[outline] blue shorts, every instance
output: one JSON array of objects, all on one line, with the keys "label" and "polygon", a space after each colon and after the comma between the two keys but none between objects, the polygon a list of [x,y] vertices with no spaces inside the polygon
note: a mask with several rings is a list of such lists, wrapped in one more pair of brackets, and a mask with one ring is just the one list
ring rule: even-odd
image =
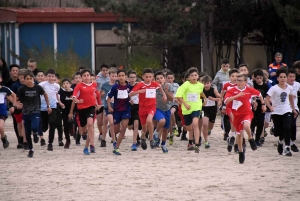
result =
[{"label": "blue shorts", "polygon": [[121,111],[113,112],[114,124],[118,124],[124,119],[128,119],[128,121],[131,117],[131,110],[129,109],[130,110]]},{"label": "blue shorts", "polygon": [[105,112],[105,116],[107,116],[109,114],[113,115],[113,112],[109,112],[108,109],[109,108],[104,108]]},{"label": "blue shorts", "polygon": [[198,118],[198,119],[202,117],[200,116],[201,114],[200,110],[197,111],[193,111],[191,114],[187,115],[184,115],[184,118],[186,126],[188,126],[192,124],[194,118]]},{"label": "blue shorts", "polygon": [[163,111],[159,109],[156,109],[156,113],[154,114],[153,119],[154,120],[158,121],[162,119],[165,119],[165,125],[163,127],[167,129],[170,127],[170,118],[171,114],[170,110],[166,111]]}]

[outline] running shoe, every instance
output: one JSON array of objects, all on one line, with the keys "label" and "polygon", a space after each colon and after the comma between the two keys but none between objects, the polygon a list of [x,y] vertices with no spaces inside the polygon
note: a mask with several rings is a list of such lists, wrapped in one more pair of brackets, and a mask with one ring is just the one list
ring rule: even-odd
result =
[{"label": "running shoe", "polygon": [[28,158],[32,158],[34,153],[31,149],[28,153]]},{"label": "running shoe", "polygon": [[117,142],[113,142],[113,148],[116,149]]},{"label": "running shoe", "polygon": [[159,133],[155,130],[153,134],[153,137],[154,141],[158,141],[159,139]]},{"label": "running shoe", "polygon": [[146,139],[141,139],[141,146],[144,151],[145,149],[146,151],[147,147]]},{"label": "running shoe", "polygon": [[199,147],[197,146],[195,146],[195,153],[199,153]]},{"label": "running shoe", "polygon": [[106,141],[105,140],[101,140],[101,144],[100,147],[106,147]]},{"label": "running shoe", "polygon": [[138,139],[136,145],[137,143],[137,147],[141,145],[140,139],[139,141]]},{"label": "running shoe", "polygon": [[250,144],[251,148],[253,151],[257,150],[257,146],[254,140],[255,139],[251,139],[249,140],[248,140]]},{"label": "running shoe", "polygon": [[45,139],[41,139],[40,144],[42,145],[40,146],[45,146],[46,144]]},{"label": "running shoe", "polygon": [[238,146],[236,143],[234,146],[234,151],[235,153],[239,153]]},{"label": "running shoe", "polygon": [[95,151],[95,147],[92,145],[90,145],[90,153],[97,153]]},{"label": "running shoe", "polygon": [[53,151],[53,145],[52,144],[48,144],[48,146],[47,150],[49,151]]},{"label": "running shoe", "polygon": [[226,141],[229,136],[229,134],[228,133],[224,133],[224,137],[223,140]]},{"label": "running shoe", "polygon": [[66,141],[65,146],[64,144],[64,149],[69,149],[70,143],[70,141]]},{"label": "running shoe", "polygon": [[116,155],[121,155],[120,150],[118,149],[114,149],[113,153]]},{"label": "running shoe", "polygon": [[27,142],[24,142],[23,145],[24,150],[29,150],[29,146]]},{"label": "running shoe", "polygon": [[23,149],[23,145],[22,144],[18,144],[17,147],[17,149]]},{"label": "running shoe", "polygon": [[232,146],[228,145],[227,148],[228,152],[231,152],[232,150]]},{"label": "running shoe", "polygon": [[280,156],[281,154],[282,156],[283,150],[283,144],[281,144],[278,142],[277,146],[277,150]]},{"label": "running shoe", "polygon": [[61,141],[59,141],[59,146],[64,146],[64,143]]},{"label": "running shoe", "polygon": [[161,145],[161,146],[163,153],[168,153],[168,150],[166,145]]},{"label": "running shoe", "polygon": [[131,149],[131,151],[137,151],[137,144],[132,144]]},{"label": "running shoe", "polygon": [[39,139],[37,135],[37,133],[33,133],[33,139],[34,143],[38,143]]},{"label": "running shoe", "polygon": [[177,129],[176,128],[175,126],[172,130],[174,135],[177,136],[179,135],[179,133]]},{"label": "running shoe", "polygon": [[3,138],[1,138],[3,144],[3,148],[8,148],[9,147],[9,143],[7,139],[7,138],[6,134]]},{"label": "running shoe", "polygon": [[260,141],[255,141],[257,147],[262,147],[262,143],[261,145]]},{"label": "running shoe", "polygon": [[265,137],[261,137],[259,141],[260,141],[261,144],[264,144],[265,140]]},{"label": "running shoe", "polygon": [[90,153],[88,149],[89,148],[84,148],[83,152],[85,155],[89,155]]},{"label": "running shoe", "polygon": [[235,141],[235,137],[233,136],[229,137],[228,136],[227,141],[228,145],[233,146]]},{"label": "running shoe", "polygon": [[294,152],[299,152],[299,150],[295,144],[294,144],[292,145],[291,146],[291,150]]},{"label": "running shoe", "polygon": [[268,134],[267,131],[264,131],[264,137],[267,137]]},{"label": "running shoe", "polygon": [[292,154],[290,150],[290,147],[288,147],[284,149],[284,151],[283,155],[288,156],[292,156]]},{"label": "running shoe", "polygon": [[194,145],[192,144],[188,144],[187,146],[187,150],[191,151],[195,149]]},{"label": "running shoe", "polygon": [[245,153],[243,152],[239,152],[239,163],[242,164],[244,163],[245,159]]},{"label": "running shoe", "polygon": [[156,141],[158,142],[155,142],[157,148],[159,148],[160,142],[160,140]]},{"label": "running shoe", "polygon": [[154,140],[152,140],[151,139],[150,144],[151,149],[155,149],[156,148],[156,144]]},{"label": "running shoe", "polygon": [[206,149],[210,148],[210,144],[207,142],[205,142],[205,149]]},{"label": "running shoe", "polygon": [[173,136],[170,136],[169,143],[169,145],[173,145]]}]

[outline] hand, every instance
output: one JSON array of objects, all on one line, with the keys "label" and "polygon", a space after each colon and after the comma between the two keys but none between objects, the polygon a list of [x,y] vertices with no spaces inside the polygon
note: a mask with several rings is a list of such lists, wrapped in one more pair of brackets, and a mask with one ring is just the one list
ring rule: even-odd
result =
[{"label": "hand", "polygon": [[256,101],[252,103],[253,110],[256,111],[258,104]]},{"label": "hand", "polygon": [[219,107],[223,104],[222,103],[220,100],[217,105],[217,107]]},{"label": "hand", "polygon": [[215,99],[213,97],[209,96],[208,99],[213,101]]},{"label": "hand", "polygon": [[184,105],[187,110],[190,110],[191,108],[191,106],[187,104]]},{"label": "hand", "polygon": [[266,105],[262,105],[262,107],[261,108],[263,113],[267,110]]},{"label": "hand", "polygon": [[10,106],[9,111],[11,114],[14,113],[15,107],[13,107],[15,106],[11,107]]},{"label": "hand", "polygon": [[145,93],[146,91],[146,89],[142,89],[136,92],[140,93]]},{"label": "hand", "polygon": [[73,113],[70,112],[68,116],[69,120],[73,119]]},{"label": "hand", "polygon": [[64,110],[65,106],[62,102],[58,103],[60,104],[61,108],[63,108]]},{"label": "hand", "polygon": [[167,102],[167,98],[165,94],[163,97],[163,102],[166,103]]},{"label": "hand", "polygon": [[298,116],[298,112],[294,109],[293,111],[294,115],[294,119],[295,118]]},{"label": "hand", "polygon": [[204,99],[204,101],[202,105],[205,106],[207,103],[207,99]]},{"label": "hand", "polygon": [[113,110],[110,106],[108,109],[109,112],[113,112]]},{"label": "hand", "polygon": [[132,99],[129,100],[131,101],[129,101],[132,106],[134,103]]},{"label": "hand", "polygon": [[16,106],[17,109],[22,109],[23,108],[23,104],[21,103],[17,103]]},{"label": "hand", "polygon": [[49,115],[52,111],[52,110],[49,106],[47,109]]}]

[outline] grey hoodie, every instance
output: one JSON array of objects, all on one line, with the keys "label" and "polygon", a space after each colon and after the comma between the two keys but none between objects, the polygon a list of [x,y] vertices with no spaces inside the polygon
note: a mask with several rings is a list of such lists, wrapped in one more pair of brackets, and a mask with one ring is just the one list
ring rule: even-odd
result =
[{"label": "grey hoodie", "polygon": [[221,93],[224,82],[225,83],[229,81],[230,81],[229,76],[229,70],[226,72],[224,72],[221,68],[220,71],[217,72],[215,77],[213,81],[212,82],[214,88],[216,88],[219,93]]}]

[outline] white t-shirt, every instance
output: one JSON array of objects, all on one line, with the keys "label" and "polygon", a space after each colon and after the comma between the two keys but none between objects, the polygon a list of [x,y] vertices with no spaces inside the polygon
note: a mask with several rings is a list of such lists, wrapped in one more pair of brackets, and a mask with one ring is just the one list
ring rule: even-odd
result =
[{"label": "white t-shirt", "polygon": [[272,105],[274,109],[275,110],[271,113],[274,114],[282,115],[288,112],[292,112],[289,101],[289,95],[292,94],[293,94],[293,89],[291,86],[287,85],[286,89],[283,89],[278,86],[278,85],[274,85],[276,86],[271,87],[267,93],[271,98]]},{"label": "white t-shirt", "polygon": [[[38,84],[44,89],[44,91],[47,93],[49,101],[49,104],[51,108],[56,108],[57,106],[57,97],[56,95],[60,89],[60,86],[56,83],[54,83],[52,84],[47,81],[44,81]],[[46,101],[45,100],[44,96],[41,96],[41,111],[46,111],[47,109]]]},{"label": "white t-shirt", "polygon": [[299,90],[300,92],[300,83],[295,81],[293,85],[291,85],[287,84],[293,88],[294,101],[294,105],[296,110],[299,111],[298,104],[298,98],[297,94]]}]

